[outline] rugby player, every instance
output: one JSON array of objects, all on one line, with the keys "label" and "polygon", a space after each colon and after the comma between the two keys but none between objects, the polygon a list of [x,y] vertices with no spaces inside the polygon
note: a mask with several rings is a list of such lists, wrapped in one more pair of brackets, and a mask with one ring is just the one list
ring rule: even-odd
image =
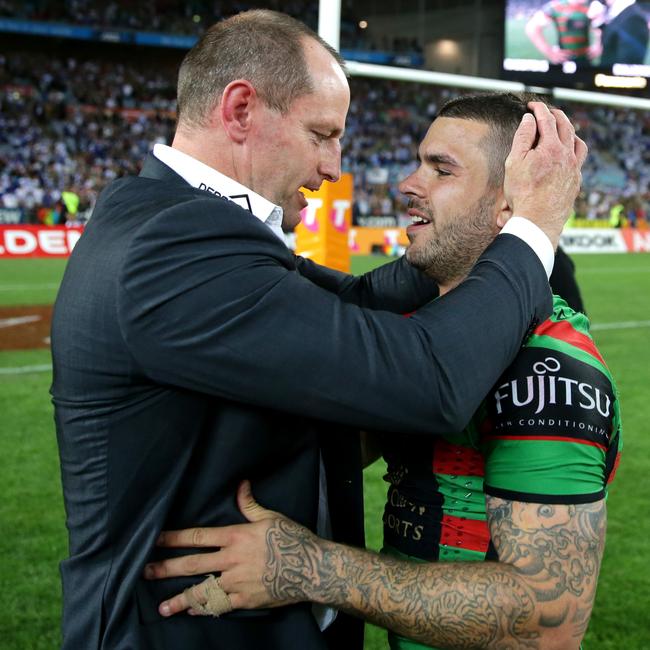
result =
[{"label": "rugby player", "polygon": [[[534,13],[526,24],[525,31],[530,40],[549,62],[556,65],[562,64],[567,61],[572,61],[579,65],[589,65],[592,60],[600,56],[602,49],[602,32],[591,23],[601,11],[601,3],[596,0],[550,0]],[[544,31],[548,25],[553,25],[557,33],[557,44],[552,44],[547,40]]]},{"label": "rugby player", "polygon": [[[464,432],[434,440],[409,436],[382,441],[389,487],[384,517],[384,554],[371,553],[326,541],[279,514],[264,510],[254,502],[246,483],[239,490],[240,508],[252,524],[164,533],[159,543],[168,547],[219,547],[217,552],[168,560],[148,567],[149,578],[222,571],[219,581],[231,601],[220,611],[310,601],[332,605],[389,629],[391,647],[403,650],[426,646],[444,648],[578,648],[589,623],[605,540],[607,485],[614,475],[621,447],[620,410],[613,378],[589,334],[587,317],[571,310],[560,297],[555,297],[553,315],[530,333],[513,365],[502,375]],[[401,189],[410,198],[409,261],[438,282],[443,297],[460,282],[511,215],[504,193],[505,162],[513,136],[531,97],[504,94],[459,97],[444,105],[420,146],[418,170],[402,182]],[[191,606],[193,614],[210,613],[205,582],[161,605],[161,613],[168,616]]]}]

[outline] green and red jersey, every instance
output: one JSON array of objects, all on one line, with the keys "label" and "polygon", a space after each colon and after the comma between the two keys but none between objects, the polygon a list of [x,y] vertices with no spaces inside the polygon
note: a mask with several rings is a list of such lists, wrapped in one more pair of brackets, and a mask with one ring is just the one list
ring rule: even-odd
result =
[{"label": "green and red jersey", "polygon": [[[384,516],[384,551],[422,561],[471,561],[498,560],[486,521],[485,494],[530,503],[573,504],[593,502],[605,497],[608,483],[613,479],[621,450],[621,427],[619,403],[613,378],[588,332],[589,323],[585,315],[571,310],[561,298],[555,296],[553,315],[534,331],[511,366],[504,373],[462,433],[433,440],[415,437],[384,443],[384,455],[388,465],[386,477],[389,486]],[[424,647],[391,634],[391,647],[400,649]]]},{"label": "green and red jersey", "polygon": [[573,59],[585,58],[589,49],[590,29],[590,20],[588,16],[589,3],[577,2],[570,0],[552,0],[544,5],[541,10],[546,16],[552,20],[558,33],[559,47],[563,50],[571,51]]}]

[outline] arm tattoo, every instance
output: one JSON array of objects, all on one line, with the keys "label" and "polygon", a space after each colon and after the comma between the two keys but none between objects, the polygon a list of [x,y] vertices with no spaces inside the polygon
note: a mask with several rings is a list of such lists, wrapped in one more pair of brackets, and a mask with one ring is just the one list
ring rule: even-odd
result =
[{"label": "arm tattoo", "polygon": [[501,562],[514,566],[533,591],[537,605],[540,629],[567,626],[574,637],[581,638],[586,630],[596,592],[597,581],[605,542],[606,512],[604,501],[578,505],[530,504],[486,497],[491,536]]},{"label": "arm tattoo", "polygon": [[266,535],[267,555],[264,585],[272,600],[285,603],[307,600],[329,604],[364,618],[376,624],[423,643],[451,649],[535,649],[548,647],[544,640],[559,631],[573,638],[576,648],[586,628],[591,610],[604,542],[605,508],[602,502],[577,506],[554,506],[513,502],[488,497],[488,514],[492,536],[500,558],[499,563],[411,563],[339,545],[319,538],[303,527],[283,518],[275,520]]}]

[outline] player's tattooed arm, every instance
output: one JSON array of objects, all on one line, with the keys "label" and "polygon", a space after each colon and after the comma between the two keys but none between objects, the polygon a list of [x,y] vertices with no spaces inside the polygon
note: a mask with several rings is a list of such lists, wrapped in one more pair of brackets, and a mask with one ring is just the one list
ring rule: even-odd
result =
[{"label": "player's tattooed arm", "polygon": [[416,564],[342,546],[318,538],[303,528],[287,520],[280,520],[267,531],[268,570],[263,581],[273,601],[293,602],[306,599],[332,605],[417,641],[443,648],[540,648],[539,636],[531,625],[535,612],[534,595],[509,567],[497,564],[461,563]]},{"label": "player's tattooed arm", "polygon": [[538,634],[545,640],[541,647],[577,648],[586,630],[595,598],[598,576],[605,543],[606,509],[604,500],[586,504],[572,505],[539,504],[510,501],[488,496],[486,502],[491,535],[501,563],[511,566],[532,594],[535,605],[535,615],[532,621]]},{"label": "player's tattooed arm", "polygon": [[[222,571],[220,581],[235,608],[264,607],[307,600],[332,605],[423,643],[443,648],[553,649],[578,648],[590,616],[605,537],[605,503],[567,506],[530,504],[487,497],[487,509],[492,537],[501,562],[471,563],[411,563],[352,548],[318,538],[307,529],[275,513],[270,513],[250,501],[242,511],[255,523],[218,529],[199,529],[165,534],[165,546],[220,546],[218,553],[176,558],[160,563],[153,570],[154,577]],[[165,616],[186,609],[189,605],[182,594],[165,603]]]},{"label": "player's tattooed arm", "polygon": [[263,583],[274,600],[291,601],[307,599],[334,605],[415,640],[446,648],[577,648],[586,628],[594,599],[605,534],[605,503],[565,506],[522,503],[487,497],[489,525],[501,563],[448,563],[412,564],[352,549],[321,540],[292,522],[280,520],[269,529],[267,536],[267,568]]}]

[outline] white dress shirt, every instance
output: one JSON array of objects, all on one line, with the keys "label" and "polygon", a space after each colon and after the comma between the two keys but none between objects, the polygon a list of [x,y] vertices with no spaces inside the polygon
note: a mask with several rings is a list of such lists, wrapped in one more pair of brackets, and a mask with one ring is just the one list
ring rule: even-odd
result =
[{"label": "white dress shirt", "polygon": [[182,177],[191,186],[211,193],[229,200],[244,208],[266,225],[284,242],[285,237],[281,227],[283,215],[283,211],[281,207],[274,204],[245,186],[185,153],[179,150],[163,144],[154,144],[153,155]]},{"label": "white dress shirt", "polygon": [[555,257],[555,251],[547,235],[535,224],[531,221],[523,217],[513,216],[508,221],[500,233],[516,235],[530,246],[540,260],[546,272],[549,279],[553,269]]}]

